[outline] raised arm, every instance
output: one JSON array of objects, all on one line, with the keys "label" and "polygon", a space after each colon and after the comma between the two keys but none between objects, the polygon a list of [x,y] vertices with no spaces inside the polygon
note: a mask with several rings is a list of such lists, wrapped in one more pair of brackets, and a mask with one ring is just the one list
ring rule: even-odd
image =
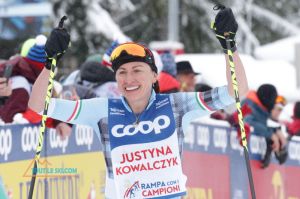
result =
[{"label": "raised arm", "polygon": [[32,88],[32,90],[28,104],[28,107],[34,111],[38,113],[42,112],[44,108],[45,100],[47,91],[48,81],[50,72],[51,71],[45,68],[44,68],[36,80]]},{"label": "raised arm", "polygon": [[231,96],[234,97],[234,90],[232,85],[232,81],[231,72],[229,61],[228,50],[225,38],[225,34],[226,35],[229,41],[230,47],[230,49],[233,53],[233,62],[235,66],[235,73],[238,86],[239,94],[239,96],[244,96],[248,91],[248,83],[244,68],[241,60],[238,54],[235,41],[235,36],[238,29],[238,25],[233,14],[231,9],[229,8],[221,8],[221,9],[218,13],[215,19],[215,22],[212,28],[213,28],[216,34],[216,36],[224,50],[226,61],[226,73],[228,85],[228,90]]},{"label": "raised arm", "polygon": [[[235,72],[238,86],[239,94],[241,97],[246,95],[249,89],[248,86],[247,76],[246,75],[243,64],[241,60],[237,51],[236,50],[233,54],[233,61],[235,65]],[[228,55],[225,55],[226,59],[226,74],[228,85],[228,90],[231,96],[235,98],[231,75],[231,71],[229,63],[229,59]]]},{"label": "raised arm", "polygon": [[45,48],[46,53],[47,57],[47,60],[44,68],[35,82],[33,86],[31,94],[28,105],[31,109],[39,113],[43,110],[45,102],[46,95],[48,91],[47,90],[49,79],[50,73],[53,82],[54,75],[52,71],[51,73],[51,64],[53,60],[54,59],[59,60],[62,56],[68,47],[69,45],[70,40],[70,36],[66,29],[62,26],[63,21],[61,21],[59,27],[52,30],[52,31],[46,43]]}]

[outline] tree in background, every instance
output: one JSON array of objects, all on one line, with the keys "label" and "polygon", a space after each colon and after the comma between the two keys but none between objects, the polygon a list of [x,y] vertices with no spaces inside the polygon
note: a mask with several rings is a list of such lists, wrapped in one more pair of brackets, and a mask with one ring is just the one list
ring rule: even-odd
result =
[{"label": "tree in background", "polygon": [[[66,55],[74,59],[64,59],[65,61],[74,60],[67,64],[71,67],[75,68],[84,61],[87,55],[93,53],[103,53],[117,35],[125,35],[136,41],[142,42],[147,44],[151,41],[167,40],[168,26],[167,24],[168,0],[163,0],[72,0],[49,0],[53,5],[53,24],[57,23],[61,16],[65,14],[70,18],[65,25],[71,31],[72,47]],[[239,24],[239,33],[237,36],[237,42],[239,47],[239,51],[251,54],[256,47],[285,37],[300,34],[300,28],[298,27],[300,23],[299,14],[300,0],[280,0],[276,1],[270,0],[261,1],[257,0],[227,0],[225,1],[219,1],[232,8]],[[212,9],[216,1],[210,0],[180,0],[179,13],[179,41],[183,43],[185,47],[185,51],[189,53],[205,53],[220,52],[219,44],[210,28],[210,22],[217,12]]]}]

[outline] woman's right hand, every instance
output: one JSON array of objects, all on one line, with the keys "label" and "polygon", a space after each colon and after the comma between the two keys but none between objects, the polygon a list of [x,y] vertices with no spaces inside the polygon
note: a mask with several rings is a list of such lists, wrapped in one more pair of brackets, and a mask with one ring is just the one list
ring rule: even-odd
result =
[{"label": "woman's right hand", "polygon": [[58,27],[52,30],[50,35],[45,45],[45,49],[47,57],[47,62],[45,67],[50,70],[51,68],[51,64],[52,60],[56,55],[57,60],[59,60],[63,55],[68,48],[70,43],[70,36],[68,32],[63,26],[62,18],[60,25],[63,27]]}]

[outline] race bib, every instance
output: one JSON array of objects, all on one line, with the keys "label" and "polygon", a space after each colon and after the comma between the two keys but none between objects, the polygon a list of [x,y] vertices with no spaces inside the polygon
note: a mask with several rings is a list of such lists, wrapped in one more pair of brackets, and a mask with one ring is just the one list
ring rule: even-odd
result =
[{"label": "race bib", "polygon": [[175,122],[170,101],[168,96],[160,95],[156,95],[156,99],[152,105],[140,115],[140,122],[135,125],[136,119],[134,114],[126,110],[120,100],[111,100],[109,103],[109,132],[111,148],[111,154],[114,178],[117,196],[120,199],[135,199],[148,198],[173,197],[185,195],[186,190],[185,186],[186,178],[183,174],[179,152],[177,132],[176,133]]}]

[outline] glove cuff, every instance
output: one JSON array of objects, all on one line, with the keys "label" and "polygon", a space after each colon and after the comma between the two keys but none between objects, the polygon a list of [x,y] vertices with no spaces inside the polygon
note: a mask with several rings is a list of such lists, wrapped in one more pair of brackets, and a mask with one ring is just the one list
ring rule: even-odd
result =
[{"label": "glove cuff", "polygon": [[47,59],[45,63],[45,67],[47,70],[51,70],[52,59],[51,61],[51,59]]},{"label": "glove cuff", "polygon": [[[230,47],[232,48],[230,49],[233,54],[237,49],[236,45],[232,46],[234,47]],[[228,49],[224,49],[223,47],[223,52],[226,54],[228,54]]]}]

